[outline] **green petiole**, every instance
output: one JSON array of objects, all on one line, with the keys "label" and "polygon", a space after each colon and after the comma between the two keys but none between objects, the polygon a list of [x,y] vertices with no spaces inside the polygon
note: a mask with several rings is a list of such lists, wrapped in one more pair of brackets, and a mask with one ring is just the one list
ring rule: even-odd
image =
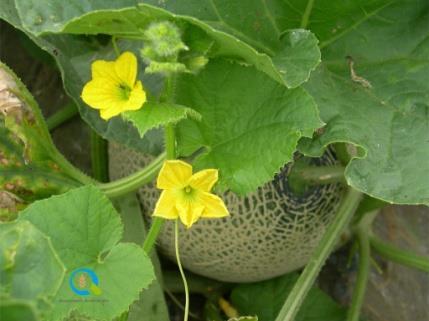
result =
[{"label": "green petiole", "polygon": [[350,187],[348,190],[341,203],[337,213],[334,219],[323,236],[309,262],[304,269],[285,302],[276,319],[276,321],[293,321],[299,309],[309,290],[314,283],[321,268],[329,255],[332,251],[339,237],[347,226],[356,210],[362,197],[362,193]]}]

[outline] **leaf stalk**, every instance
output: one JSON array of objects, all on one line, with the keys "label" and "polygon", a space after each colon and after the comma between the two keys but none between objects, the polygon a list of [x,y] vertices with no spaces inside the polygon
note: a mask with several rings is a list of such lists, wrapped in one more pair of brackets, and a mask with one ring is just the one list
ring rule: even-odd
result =
[{"label": "leaf stalk", "polygon": [[371,236],[369,239],[371,247],[381,256],[387,259],[400,264],[410,267],[418,269],[424,272],[429,273],[429,258],[424,256],[418,255],[414,253],[399,248],[393,245],[387,243],[381,240],[375,236]]},{"label": "leaf stalk", "polygon": [[337,213],[334,219],[323,236],[308,263],[304,269],[286,300],[275,321],[293,321],[303,301],[316,279],[319,272],[327,258],[332,251],[340,235],[346,228],[357,208],[362,197],[362,193],[350,187],[349,187],[341,203]]},{"label": "leaf stalk", "polygon": [[369,274],[370,264],[370,244],[368,234],[368,228],[365,226],[361,227],[358,227],[356,234],[357,239],[359,248],[359,263],[357,277],[355,287],[353,292],[351,304],[348,310],[347,321],[359,321],[360,313],[364,300],[367,284]]},{"label": "leaf stalk", "polygon": [[73,103],[68,103],[66,106],[56,112],[52,115],[46,119],[46,124],[48,128],[49,131],[52,131],[61,125],[65,122],[71,119],[78,114],[78,110],[75,104]]}]

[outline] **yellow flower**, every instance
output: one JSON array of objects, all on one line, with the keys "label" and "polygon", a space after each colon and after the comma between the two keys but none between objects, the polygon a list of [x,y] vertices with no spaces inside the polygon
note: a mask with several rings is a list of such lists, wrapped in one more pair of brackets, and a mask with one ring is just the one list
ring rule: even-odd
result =
[{"label": "yellow flower", "polygon": [[141,108],[146,99],[146,95],[143,89],[141,81],[136,82],[137,70],[137,58],[132,52],[124,52],[114,61],[97,60],[93,62],[91,67],[92,75],[92,80],[87,83],[84,87],[81,96],[84,102],[94,109],[99,109],[101,118],[107,120],[127,110],[136,110]]},{"label": "yellow flower", "polygon": [[175,219],[180,218],[183,224],[190,228],[200,217],[213,218],[227,217],[229,213],[222,199],[214,194],[210,193],[210,191],[218,179],[218,171],[215,169],[208,169],[192,174],[192,166],[182,161],[176,160],[169,160],[164,163],[160,171],[157,181],[157,188],[163,190],[154,210],[154,216],[162,217],[168,219]]}]

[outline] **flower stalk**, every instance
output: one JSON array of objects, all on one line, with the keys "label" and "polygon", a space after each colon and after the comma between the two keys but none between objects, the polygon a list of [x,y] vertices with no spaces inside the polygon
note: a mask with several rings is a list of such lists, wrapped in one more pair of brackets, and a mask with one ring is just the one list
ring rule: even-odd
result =
[{"label": "flower stalk", "polygon": [[181,264],[179,249],[179,219],[176,219],[175,224],[175,252],[177,263],[182,279],[185,292],[185,302],[184,317],[184,321],[188,321],[189,309],[189,291],[186,276],[185,276],[183,268]]}]

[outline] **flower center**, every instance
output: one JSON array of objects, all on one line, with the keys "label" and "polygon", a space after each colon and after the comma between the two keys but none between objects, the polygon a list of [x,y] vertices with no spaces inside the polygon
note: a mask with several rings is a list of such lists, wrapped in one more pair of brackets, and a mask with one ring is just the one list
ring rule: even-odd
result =
[{"label": "flower center", "polygon": [[119,86],[119,92],[120,98],[124,100],[128,100],[131,92],[131,88],[126,84],[124,83],[120,83]]},{"label": "flower center", "polygon": [[184,199],[188,201],[195,201],[196,197],[197,199],[198,192],[197,190],[193,188],[189,185],[186,186],[181,189],[181,194]]}]

